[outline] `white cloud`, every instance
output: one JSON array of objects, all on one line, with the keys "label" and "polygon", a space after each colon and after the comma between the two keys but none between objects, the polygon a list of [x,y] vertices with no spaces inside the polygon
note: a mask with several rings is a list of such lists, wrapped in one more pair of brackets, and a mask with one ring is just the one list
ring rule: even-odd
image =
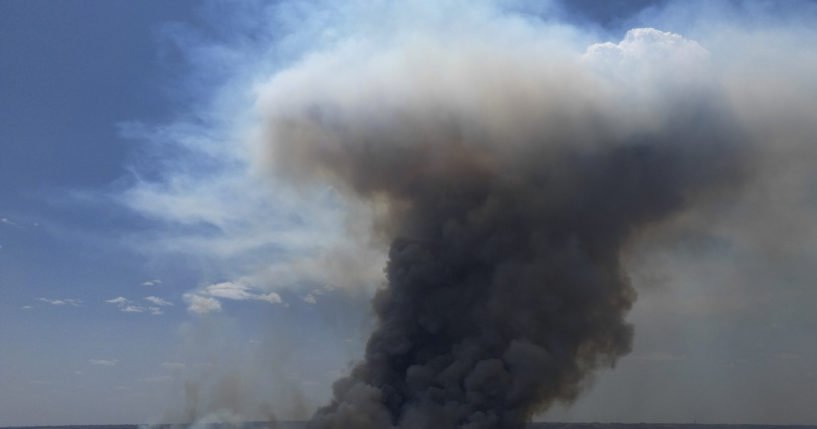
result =
[{"label": "white cloud", "polygon": [[[588,65],[597,70],[603,76],[613,79],[617,85],[622,85],[629,91],[645,97],[651,92],[645,91],[635,91],[632,86],[641,86],[651,84],[671,85],[668,89],[677,83],[692,82],[703,77],[711,53],[695,41],[687,39],[680,35],[651,28],[638,28],[629,30],[620,42],[616,44],[609,42],[590,45],[583,56]],[[685,88],[685,84],[675,88]]]},{"label": "white cloud", "polygon": [[29,305],[25,305],[20,308],[23,310],[30,310],[34,308],[33,306]]},{"label": "white cloud", "polygon": [[53,305],[64,305],[79,306],[82,302],[82,300],[76,299],[65,298],[61,299],[51,299],[40,297],[42,298],[38,298],[38,301],[46,303]]},{"label": "white cloud", "polygon": [[[118,307],[120,311],[128,313],[142,313],[147,312],[153,315],[159,315],[164,314],[159,306],[147,306],[139,305],[128,299],[120,296],[109,300],[105,300],[106,303],[114,304]],[[157,297],[151,296],[144,298],[147,300],[157,305],[168,305],[172,306],[174,304]]]},{"label": "white cloud", "polygon": [[256,291],[255,287],[250,284],[248,280],[244,279],[231,282],[223,282],[209,285],[199,290],[191,292],[184,296],[190,305],[188,309],[193,312],[200,313],[205,313],[211,311],[217,311],[221,309],[220,303],[216,298],[226,299],[240,301],[262,301],[274,304],[282,304],[283,302],[279,294],[272,292],[265,293]]},{"label": "white cloud", "polygon": [[310,304],[316,304],[316,299],[314,295],[310,293],[311,294],[309,294],[302,298],[304,302],[306,302]]},{"label": "white cloud", "polygon": [[118,361],[117,359],[105,360],[107,359],[89,359],[89,363],[93,365],[102,366],[107,366],[111,367],[116,365]]},{"label": "white cloud", "polygon": [[609,42],[592,44],[588,47],[586,55],[610,61],[621,61],[629,58],[655,61],[663,59],[669,59],[681,61],[686,60],[697,61],[709,57],[709,52],[695,41],[689,40],[678,34],[658,30],[654,28],[636,28],[628,30],[624,38],[617,44]]},{"label": "white cloud", "polygon": [[219,301],[213,298],[199,295],[194,293],[189,293],[184,295],[185,300],[189,303],[188,310],[194,313],[201,314],[205,314],[211,312],[221,311],[222,307]]},{"label": "white cloud", "polygon": [[158,297],[154,296],[149,296],[144,299],[156,305],[161,306],[173,306],[173,303],[170,302]]},{"label": "white cloud", "polygon": [[202,291],[199,293],[206,295],[234,300],[248,300],[254,297],[251,293],[247,292],[248,286],[239,283],[229,282],[223,282],[208,286]]},{"label": "white cloud", "polygon": [[282,303],[282,299],[281,298],[278,294],[274,292],[272,292],[265,294],[257,295],[256,299],[264,301],[271,303],[278,304]]},{"label": "white cloud", "polygon": [[146,281],[142,283],[142,286],[156,286],[162,283],[162,281],[158,279],[156,279],[152,280]]}]

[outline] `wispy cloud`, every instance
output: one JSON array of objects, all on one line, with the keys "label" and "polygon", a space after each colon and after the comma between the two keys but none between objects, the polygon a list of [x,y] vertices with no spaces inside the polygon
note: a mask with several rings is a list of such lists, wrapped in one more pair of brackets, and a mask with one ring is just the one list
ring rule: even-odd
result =
[{"label": "wispy cloud", "polygon": [[30,310],[34,308],[33,306],[29,305],[25,305],[20,308],[23,310]]},{"label": "wispy cloud", "polygon": [[259,300],[274,303],[281,303],[282,301],[279,295],[274,292],[264,294],[252,292],[253,287],[241,281],[236,282],[224,282],[210,285],[198,293],[209,296],[235,300]]},{"label": "wispy cloud", "polygon": [[[287,288],[313,287],[317,284],[332,283],[339,287],[374,289],[383,278],[382,268],[386,253],[372,247],[365,227],[351,241],[345,233],[349,224],[368,224],[368,213],[356,213],[351,221],[348,214],[355,210],[330,187],[321,186],[306,192],[294,189],[271,176],[255,121],[255,87],[259,71],[269,68],[281,51],[271,50],[268,41],[247,45],[244,40],[220,43],[217,50],[180,32],[172,35],[179,43],[191,47],[184,53],[197,57],[189,59],[211,71],[211,61],[228,68],[229,81],[206,87],[206,97],[214,102],[196,106],[194,116],[212,118],[212,121],[193,122],[182,119],[158,125],[130,122],[120,124],[120,134],[143,143],[151,159],[134,157],[129,168],[133,175],[130,187],[111,198],[155,223],[151,233],[131,237],[126,241],[142,252],[175,254],[204,261],[213,273],[227,279],[243,276],[256,277],[268,287],[254,299],[276,302],[281,297],[270,292]],[[216,299],[234,299],[206,294],[190,293]],[[158,282],[149,279],[143,286],[155,286]],[[152,161],[154,154],[161,158],[159,165]],[[261,39],[278,37],[271,32]]]},{"label": "wispy cloud", "polygon": [[146,281],[140,284],[143,286],[156,286],[162,283],[162,281],[158,279],[153,279],[155,280],[153,280]]},{"label": "wispy cloud", "polygon": [[273,304],[282,304],[283,302],[279,294],[275,292],[266,292],[258,291],[256,287],[246,279],[242,279],[232,282],[224,282],[212,284],[196,291],[191,292],[185,295],[185,299],[189,304],[188,310],[192,312],[202,314],[211,311],[218,311],[222,309],[220,303],[216,298],[240,301],[262,301]]},{"label": "wispy cloud", "polygon": [[140,313],[146,310],[144,309],[146,308],[142,307],[133,305],[124,305],[121,309],[121,311],[125,312],[136,313]]},{"label": "wispy cloud", "polygon": [[[162,309],[157,306],[146,306],[140,305],[124,297],[120,296],[112,299],[106,300],[104,302],[116,305],[120,311],[127,313],[149,313],[153,315],[159,315],[163,314]],[[151,297],[144,298],[157,305],[174,305],[160,298],[151,296]],[[156,303],[155,299],[163,303],[161,304]]]},{"label": "wispy cloud", "polygon": [[106,366],[111,367],[116,365],[118,361],[117,359],[89,359],[89,363],[93,365],[102,366]]},{"label": "wispy cloud", "polygon": [[84,301],[77,299],[66,298],[58,299],[50,299],[42,297],[37,299],[38,301],[46,303],[53,305],[68,305],[77,307]]},{"label": "wispy cloud", "polygon": [[149,296],[144,299],[156,305],[161,306],[173,306],[174,304],[168,301],[158,297],[154,296]]}]

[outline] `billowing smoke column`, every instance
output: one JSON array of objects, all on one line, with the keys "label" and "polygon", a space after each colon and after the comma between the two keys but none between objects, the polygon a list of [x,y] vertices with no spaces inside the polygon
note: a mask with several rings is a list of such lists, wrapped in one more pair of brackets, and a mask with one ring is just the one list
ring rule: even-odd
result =
[{"label": "billowing smoke column", "polygon": [[373,235],[388,242],[387,283],[372,300],[378,323],[369,340],[363,361],[335,385],[333,402],[318,411],[310,424],[317,429],[454,429],[522,428],[532,415],[556,401],[573,401],[597,367],[610,367],[631,348],[633,329],[624,319],[637,297],[621,265],[621,251],[639,235],[694,203],[741,183],[742,168],[736,147],[740,137],[713,83],[698,77],[697,67],[706,67],[706,50],[677,36],[652,30],[639,30],[627,36],[639,55],[657,55],[657,59],[629,58],[628,45],[599,45],[577,54],[542,43],[511,38],[495,41],[460,39],[446,41],[417,39],[374,51],[354,43],[308,59],[278,75],[266,86],[261,104],[276,170],[296,181],[331,183],[343,196],[379,208]]}]

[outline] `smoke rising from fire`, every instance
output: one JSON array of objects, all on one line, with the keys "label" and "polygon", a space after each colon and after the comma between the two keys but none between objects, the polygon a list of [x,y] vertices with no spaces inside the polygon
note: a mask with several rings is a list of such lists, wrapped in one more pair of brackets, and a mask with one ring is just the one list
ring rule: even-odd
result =
[{"label": "smoke rising from fire", "polygon": [[[805,2],[763,3],[664,2],[641,11],[635,25],[611,30],[561,22],[552,9],[529,15],[522,2],[454,1],[435,2],[280,3],[241,10],[223,34],[239,34],[231,45],[208,42],[187,51],[206,55],[198,71],[227,70],[230,77],[198,116],[220,120],[216,125],[169,127],[182,135],[183,154],[160,185],[146,182],[129,191],[129,203],[146,215],[184,224],[202,222],[207,230],[171,229],[160,247],[187,254],[206,254],[211,284],[236,280],[257,295],[289,291],[297,302],[330,302],[333,298],[313,292],[358,293],[386,277],[374,300],[375,329],[360,363],[336,384],[333,399],[312,420],[315,428],[514,428],[554,404],[568,404],[592,383],[595,372],[613,365],[632,348],[634,328],[625,320],[639,293],[660,277],[686,291],[687,303],[674,302],[670,295],[654,313],[685,307],[684,316],[709,311],[745,331],[796,300],[802,320],[812,320],[813,262],[817,232],[812,226],[817,102],[815,34]],[[738,406],[718,408],[709,415],[772,421],[789,418],[794,397],[800,400],[798,423],[814,415],[806,393],[778,400],[776,415],[741,394],[767,402],[755,376],[743,377],[714,368],[707,382],[729,384],[731,390],[681,387],[664,397],[645,387],[642,394],[664,407],[648,415],[689,417],[691,411],[673,401],[707,402],[725,391]],[[663,339],[656,350],[635,349],[639,353],[675,351],[681,357],[698,342],[662,333],[661,317],[653,317],[646,326]],[[767,344],[800,344],[793,350],[811,350],[781,323]],[[703,236],[719,248],[701,256],[675,245]],[[742,353],[713,337],[698,351]],[[678,381],[707,365],[696,360],[667,378]],[[604,402],[618,420],[644,416]],[[719,266],[695,277],[687,266]],[[189,296],[206,296],[217,305],[204,283]],[[639,389],[640,371],[620,388]],[[695,282],[712,284],[712,289],[687,287]],[[715,318],[700,317],[696,330]],[[748,333],[752,347],[764,340]],[[728,278],[729,288],[713,287]]]},{"label": "smoke rising from fire", "polygon": [[572,402],[598,368],[610,367],[631,348],[633,329],[624,319],[637,298],[622,264],[622,251],[646,232],[694,206],[741,189],[754,149],[730,104],[728,91],[711,71],[709,51],[681,36],[652,29],[633,29],[620,44],[601,44],[578,53],[532,28],[516,24],[508,31],[489,26],[485,34],[415,34],[376,46],[355,40],[309,57],[281,72],[260,89],[259,108],[274,170],[298,183],[330,183],[349,199],[379,208],[372,225],[374,237],[388,244],[387,283],[372,300],[378,324],[369,339],[364,359],[334,385],[334,399],[314,416],[312,426],[323,429],[442,428],[519,428],[555,401]]}]

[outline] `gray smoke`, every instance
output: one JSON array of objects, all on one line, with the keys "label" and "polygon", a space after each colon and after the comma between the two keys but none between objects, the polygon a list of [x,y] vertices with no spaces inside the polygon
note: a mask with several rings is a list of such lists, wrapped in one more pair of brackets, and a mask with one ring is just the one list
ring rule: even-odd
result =
[{"label": "gray smoke", "polygon": [[659,60],[633,60],[633,79],[604,68],[617,47],[601,46],[605,58],[571,54],[538,42],[521,43],[518,38],[487,42],[481,39],[415,40],[371,54],[356,44],[309,58],[270,81],[260,104],[276,170],[298,183],[330,182],[343,196],[380,209],[373,224],[373,236],[388,242],[387,283],[372,300],[378,323],[367,344],[365,358],[334,386],[334,399],[314,416],[311,427],[322,429],[517,429],[555,401],[572,402],[599,368],[610,367],[632,348],[633,328],[624,319],[637,297],[621,264],[623,250],[640,236],[693,206],[733,191],[743,183],[749,149],[718,84],[700,76],[707,60],[703,48],[668,33],[644,30],[630,35],[637,42],[659,41]]}]

